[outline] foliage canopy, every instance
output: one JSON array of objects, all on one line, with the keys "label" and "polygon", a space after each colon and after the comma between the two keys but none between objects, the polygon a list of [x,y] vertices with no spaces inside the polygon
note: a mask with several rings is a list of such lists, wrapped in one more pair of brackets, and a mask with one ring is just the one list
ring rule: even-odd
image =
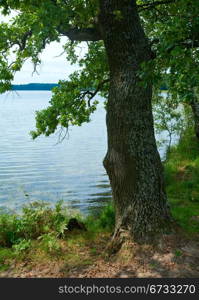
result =
[{"label": "foliage canopy", "polygon": [[[31,57],[35,70],[40,62],[40,55],[45,46],[54,41],[60,41],[62,36],[66,36],[70,39],[64,46],[66,57],[70,62],[79,64],[80,70],[73,73],[68,80],[59,81],[59,86],[54,89],[52,98],[49,107],[36,113],[36,131],[32,132],[33,139],[42,134],[47,136],[54,132],[58,126],[67,128],[71,125],[80,125],[84,122],[88,122],[91,114],[97,108],[97,101],[93,101],[94,96],[99,93],[107,98],[109,83],[109,70],[104,46],[98,22],[99,0],[0,0],[1,13],[6,16],[15,11],[16,15],[8,22],[0,22],[0,92],[2,93],[10,89],[15,73],[19,71],[26,60]],[[137,5],[142,22],[154,54],[154,59],[143,65],[139,75],[147,83],[148,79],[153,82],[154,90],[154,97],[158,96],[160,84],[166,83],[168,90],[168,94],[176,104],[180,102],[189,103],[196,100],[198,96],[199,67],[199,2],[194,0],[167,0],[153,1],[137,0]],[[78,44],[84,41],[87,43],[87,52],[83,58],[78,57],[75,50]],[[122,17],[120,11],[114,11],[115,18],[119,19]]]}]

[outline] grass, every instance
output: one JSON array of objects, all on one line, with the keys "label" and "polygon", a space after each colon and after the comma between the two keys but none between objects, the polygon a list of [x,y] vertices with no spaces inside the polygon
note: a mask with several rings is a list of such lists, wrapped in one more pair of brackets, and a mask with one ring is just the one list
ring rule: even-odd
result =
[{"label": "grass", "polygon": [[192,128],[188,128],[184,133],[180,140],[179,144],[173,147],[165,164],[165,174],[166,188],[169,201],[171,208],[172,214],[174,218],[184,230],[188,233],[199,233],[199,219],[196,217],[199,216],[199,143],[193,132]]},{"label": "grass", "polygon": [[[94,216],[89,216],[84,218],[76,213],[69,211],[60,200],[52,209],[48,204],[41,202],[34,202],[25,207],[20,215],[0,212],[0,272],[5,272],[12,265],[18,265],[27,261],[29,266],[38,265],[43,266],[55,261],[60,262],[63,267],[64,276],[68,276],[71,270],[75,268],[82,268],[93,264],[99,257],[103,255],[103,250],[106,246],[114,227],[114,210],[112,205],[106,206],[98,217]],[[174,218],[189,236],[199,233],[199,147],[199,143],[194,136],[193,130],[188,129],[181,138],[179,144],[171,148],[168,158],[164,164],[166,187],[172,214]],[[86,224],[87,231],[77,231],[69,232],[67,229],[67,223],[71,217],[75,217]],[[177,249],[175,255],[180,256],[181,252]]]}]

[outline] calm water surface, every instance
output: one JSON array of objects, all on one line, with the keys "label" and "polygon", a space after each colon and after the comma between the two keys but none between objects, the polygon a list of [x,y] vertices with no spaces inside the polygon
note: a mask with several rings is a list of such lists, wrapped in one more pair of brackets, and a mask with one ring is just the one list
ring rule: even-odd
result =
[{"label": "calm water surface", "polygon": [[98,110],[93,114],[91,122],[83,125],[82,127],[71,127],[69,131],[69,137],[61,143],[57,144],[58,138],[56,134],[50,137],[40,137],[34,141],[30,137],[29,132],[34,129],[35,125],[34,115],[36,111],[44,108],[47,106],[51,96],[51,92],[42,91],[38,92],[21,91],[16,94],[15,92],[5,94],[0,96],[0,139],[1,143],[0,154],[0,206],[17,209],[29,201],[38,200],[48,201],[53,203],[61,199],[70,207],[78,209],[85,213],[106,203],[111,197],[111,193],[108,178],[102,165],[102,161],[106,153],[106,136],[105,113],[102,102],[99,106]]}]

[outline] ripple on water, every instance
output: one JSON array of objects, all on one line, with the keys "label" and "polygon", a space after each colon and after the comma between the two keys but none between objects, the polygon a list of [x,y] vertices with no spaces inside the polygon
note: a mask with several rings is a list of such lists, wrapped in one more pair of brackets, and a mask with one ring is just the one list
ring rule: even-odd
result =
[{"label": "ripple on water", "polygon": [[51,94],[50,92],[19,92],[19,96],[11,94],[0,96],[0,137],[1,141],[0,158],[0,207],[11,207],[17,209],[26,203],[32,200],[42,200],[54,203],[60,199],[63,199],[67,206],[80,209],[83,213],[89,212],[90,207],[99,207],[104,205],[111,197],[109,182],[102,165],[102,161],[106,151],[106,135],[105,112],[101,103],[97,112],[93,114],[91,122],[80,127],[70,128],[69,133],[69,138],[62,143],[56,145],[58,139],[58,135],[54,135],[48,138],[40,137],[34,141],[31,140],[29,133],[35,127],[34,115],[36,111],[47,107]]}]

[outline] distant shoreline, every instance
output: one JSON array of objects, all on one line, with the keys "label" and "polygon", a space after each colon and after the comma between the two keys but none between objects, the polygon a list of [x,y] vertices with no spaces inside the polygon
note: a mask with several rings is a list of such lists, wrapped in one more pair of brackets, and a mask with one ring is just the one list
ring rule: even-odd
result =
[{"label": "distant shoreline", "polygon": [[58,86],[58,84],[52,83],[32,83],[28,84],[14,85],[12,85],[12,90],[19,91],[51,91],[54,87]]}]

